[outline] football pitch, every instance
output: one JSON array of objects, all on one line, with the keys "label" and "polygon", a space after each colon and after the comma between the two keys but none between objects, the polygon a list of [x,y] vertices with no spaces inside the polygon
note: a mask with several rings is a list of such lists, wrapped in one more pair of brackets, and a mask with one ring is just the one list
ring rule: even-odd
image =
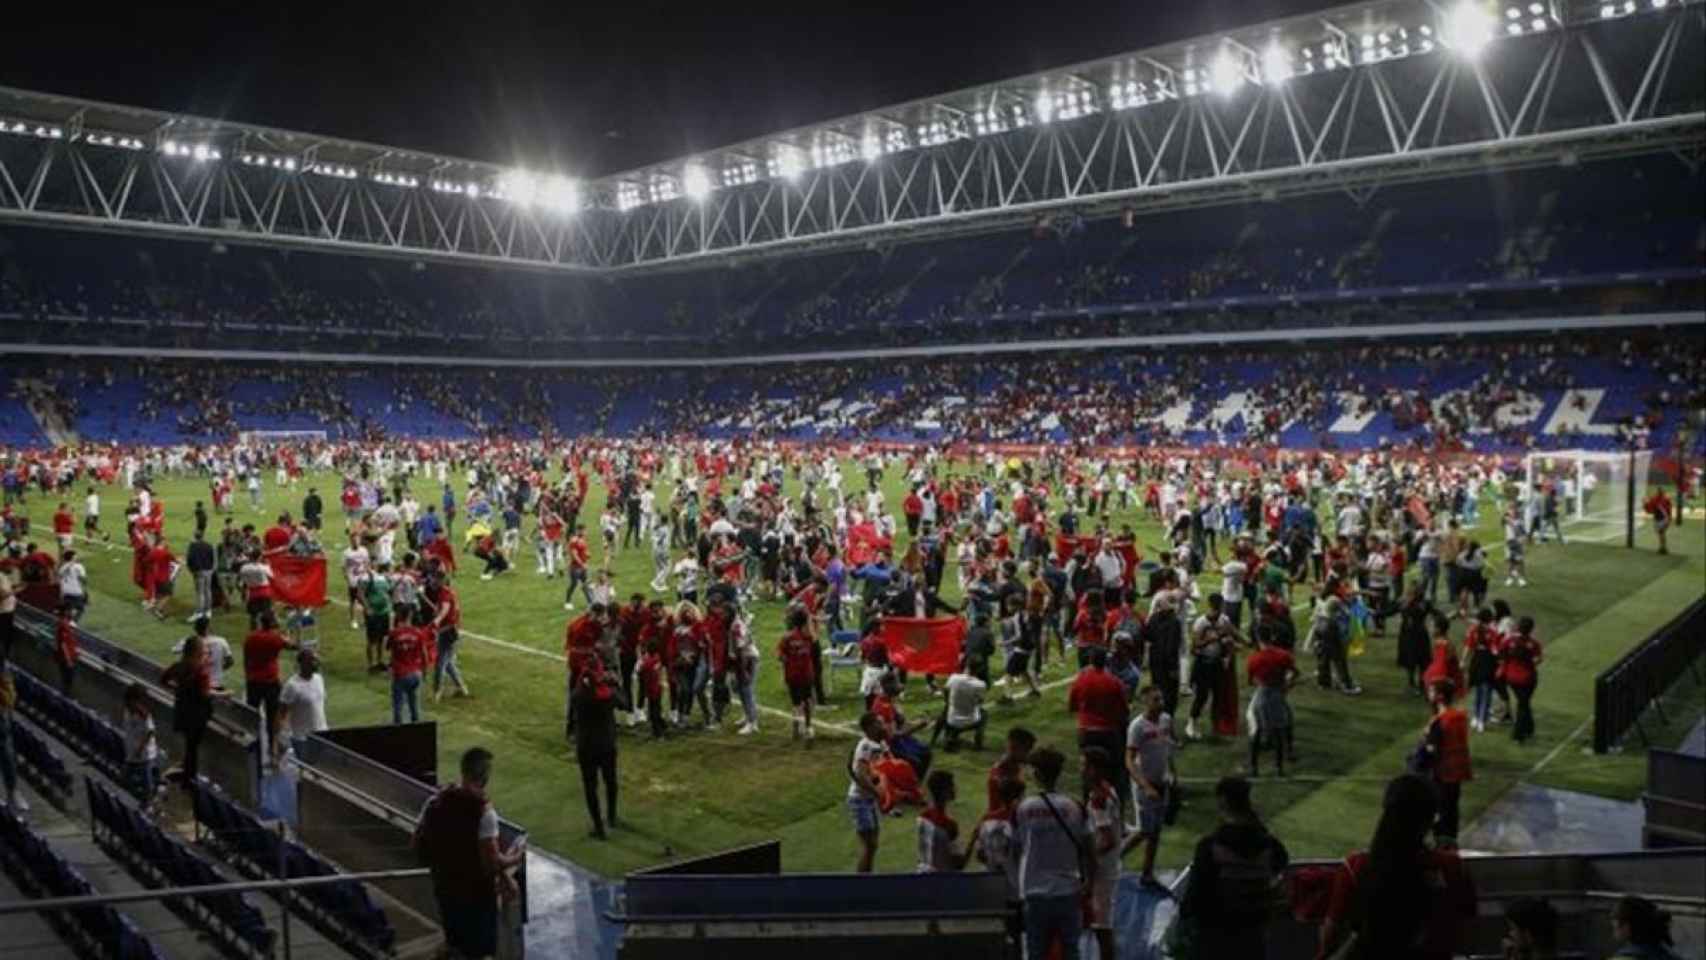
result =
[{"label": "football pitch", "polygon": [[[605,875],[772,838],[780,839],[787,871],[851,870],[857,847],[843,806],[853,729],[861,708],[853,670],[838,673],[814,743],[793,740],[775,647],[781,633],[781,603],[756,601],[754,628],[762,658],[759,675],[760,733],[737,737],[733,719],[719,731],[677,731],[660,743],[625,727],[619,747],[621,825],[606,842],[591,839],[572,747],[564,738],[563,630],[574,614],[563,611],[564,580],[538,577],[526,544],[513,571],[486,583],[476,559],[460,553],[456,585],[464,607],[460,661],[474,696],[423,704],[423,718],[438,722],[441,777],[454,777],[460,751],[481,744],[497,753],[492,793],[499,812],[529,829],[533,843]],[[1496,508],[1487,502],[1476,536],[1491,549],[1489,598],[1506,597],[1517,614],[1533,616],[1546,654],[1534,703],[1537,737],[1518,746],[1501,726],[1472,739],[1475,777],[1462,796],[1466,824],[1518,781],[1633,799],[1646,775],[1642,751],[1595,757],[1589,750],[1593,676],[1702,594],[1706,578],[1706,526],[1696,514],[1670,533],[1671,556],[1658,556],[1650,529],[1641,529],[1634,552],[1617,544],[1537,544],[1529,550],[1529,588],[1502,589],[1504,559]],[[1429,716],[1422,699],[1407,692],[1394,655],[1396,620],[1351,666],[1365,694],[1354,698],[1303,683],[1293,692],[1299,760],[1286,779],[1264,776],[1254,790],[1258,809],[1295,857],[1336,856],[1368,842],[1384,782],[1399,771]],[[295,488],[274,489],[268,470],[261,510],[250,510],[246,493],[236,493],[236,521],[265,529],[282,509],[296,513],[310,485],[325,499],[330,606],[320,616],[320,644],[332,726],[378,724],[390,721],[389,677],[365,672],[362,634],[350,626],[338,556],[343,546],[336,475],[311,474]],[[78,542],[92,581],[86,627],[165,663],[173,643],[185,636],[193,594],[182,580],[165,623],[141,613],[127,549]],[[985,750],[937,751],[937,768],[954,772],[960,787],[954,813],[967,826],[982,812],[984,777],[1008,726],[1031,727],[1042,743],[1072,750],[1076,734],[1064,701],[1071,674],[1051,660],[1043,698],[991,705]],[[1215,820],[1211,783],[1248,759],[1244,739],[1189,744],[1177,760],[1187,799],[1178,826],[1164,835],[1161,864],[1179,867]],[[166,507],[166,534],[180,557],[192,531],[194,501],[211,502],[204,478],[167,476],[154,484]],[[1702,714],[1702,690],[1685,676],[1672,692],[1668,723],[1647,725],[1656,745],[1673,746]],[[916,854],[910,816],[885,822],[877,869],[910,872]],[[647,593],[652,573],[649,547],[619,552],[611,564],[618,597]],[[1145,556],[1155,555],[1163,531],[1134,507],[1111,518],[1134,525]],[[26,507],[38,540],[48,546],[55,502],[35,494]],[[101,488],[105,529],[122,539],[124,490]],[[901,706],[911,720],[933,715],[939,705],[915,680]],[[240,647],[247,619],[239,612],[216,617],[214,630]],[[883,478],[887,505],[897,515],[905,481],[897,465]],[[1301,636],[1305,633],[1308,587],[1297,587],[1292,598]],[[605,494],[595,483],[581,521],[595,520]],[[413,489],[423,503],[438,501],[438,485],[417,480]],[[844,463],[848,491],[863,490],[863,471]],[[959,601],[955,576],[944,577],[944,597]],[[1218,588],[1219,575],[1204,573],[1203,594]],[[603,560],[595,529],[590,537],[595,567]],[[453,479],[459,505],[467,500],[463,477]],[[1312,679],[1313,657],[1299,653],[1300,667]],[[668,502],[668,482],[659,480],[658,502]],[[214,514],[208,534],[216,538],[222,519]],[[81,487],[71,506],[80,519]],[[1072,772],[1062,789],[1078,789]]]}]

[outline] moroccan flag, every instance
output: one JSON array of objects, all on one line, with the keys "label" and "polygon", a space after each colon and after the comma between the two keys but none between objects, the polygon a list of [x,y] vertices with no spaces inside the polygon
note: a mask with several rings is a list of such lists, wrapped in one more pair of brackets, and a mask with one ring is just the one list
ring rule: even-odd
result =
[{"label": "moroccan flag", "polygon": [[887,649],[892,664],[909,672],[939,675],[951,675],[957,666],[966,629],[965,621],[959,617],[923,618],[884,617],[878,636]]},{"label": "moroccan flag", "polygon": [[269,558],[268,563],[273,572],[272,589],[274,597],[283,605],[293,607],[319,607],[327,604],[327,562],[324,556],[302,557],[283,554]]}]

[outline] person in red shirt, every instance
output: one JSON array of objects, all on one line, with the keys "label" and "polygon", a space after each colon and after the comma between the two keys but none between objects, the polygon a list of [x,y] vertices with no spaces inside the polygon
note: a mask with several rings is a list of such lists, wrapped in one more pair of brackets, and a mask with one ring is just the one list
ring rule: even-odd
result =
[{"label": "person in red shirt", "polygon": [[923,501],[916,489],[910,489],[903,501],[902,507],[908,532],[909,539],[914,540],[918,538],[924,505]]},{"label": "person in red shirt", "polygon": [[73,540],[74,519],[66,502],[60,502],[52,520],[53,530],[62,553],[71,547]]},{"label": "person in red shirt", "polygon": [[58,620],[56,626],[56,642],[55,659],[60,671],[63,691],[66,696],[72,696],[75,670],[79,657],[79,651],[75,620],[75,608],[73,604],[62,603],[58,610]]},{"label": "person in red shirt", "polygon": [[1654,530],[1659,543],[1658,552],[1661,556],[1668,554],[1667,531],[1672,522],[1674,510],[1672,502],[1664,490],[1659,488],[1643,502],[1643,510],[1652,518]]},{"label": "person in red shirt", "polygon": [[261,708],[265,717],[265,730],[273,731],[281,687],[279,656],[283,650],[296,649],[296,645],[279,632],[275,618],[270,610],[260,615],[258,628],[245,638],[243,650],[245,681],[245,699],[249,706]]},{"label": "person in red shirt", "polygon": [[656,740],[665,737],[666,727],[663,717],[663,678],[664,668],[658,644],[655,640],[642,645],[643,651],[636,666],[638,685],[644,701],[647,720],[650,726],[652,739]]},{"label": "person in red shirt", "polygon": [[1263,748],[1269,746],[1273,748],[1278,776],[1285,776],[1285,761],[1288,753],[1294,752],[1293,715],[1287,699],[1287,694],[1300,675],[1292,653],[1274,643],[1273,634],[1258,630],[1256,638],[1258,649],[1246,661],[1247,680],[1254,688],[1248,714],[1251,721],[1249,752],[1250,756],[1249,777],[1259,777],[1259,757]]},{"label": "person in red shirt", "polygon": [[1369,850],[1351,853],[1334,878],[1320,932],[1319,960],[1329,957],[1353,934],[1357,939],[1359,957],[1405,957],[1411,960],[1451,960],[1466,946],[1466,933],[1478,912],[1475,888],[1455,851],[1431,849],[1424,842],[1436,819],[1437,804],[1434,786],[1419,775],[1402,775],[1387,784],[1382,811]]},{"label": "person in red shirt", "polygon": [[443,677],[448,676],[456,689],[456,697],[472,696],[460,670],[458,653],[459,645],[460,607],[458,595],[447,582],[438,587],[432,623],[433,632],[428,638],[427,658],[433,668],[433,695],[435,704],[441,698]]},{"label": "person in red shirt", "polygon": [[787,623],[788,629],[778,646],[777,654],[782,663],[785,682],[793,710],[793,737],[798,740],[802,733],[807,741],[813,740],[812,714],[814,687],[817,664],[812,638],[806,628],[807,615],[801,608],[789,612]]},{"label": "person in red shirt", "polygon": [[1091,651],[1099,649],[1106,653],[1107,645],[1107,619],[1102,594],[1098,591],[1093,591],[1088,594],[1085,605],[1076,616],[1073,626],[1073,634],[1077,648],[1078,664],[1081,672],[1088,662],[1088,656]]},{"label": "person in red shirt", "polygon": [[399,620],[387,636],[392,681],[391,688],[391,700],[394,724],[402,724],[403,707],[406,702],[411,723],[420,723],[419,696],[425,666],[427,645],[436,641],[430,628]]},{"label": "person in red shirt", "polygon": [[1454,706],[1456,692],[1447,678],[1438,682],[1430,691],[1434,714],[1425,730],[1422,747],[1437,790],[1439,809],[1435,830],[1436,847],[1449,849],[1457,846],[1461,792],[1463,784],[1473,778],[1469,748],[1470,720],[1465,711]]},{"label": "person in red shirt", "polygon": [[630,598],[629,604],[619,609],[617,616],[619,628],[619,660],[620,680],[624,702],[630,705],[629,726],[637,726],[641,721],[640,701],[634,698],[634,675],[640,658],[641,636],[650,619],[645,596],[640,593],[633,593]]},{"label": "person in red shirt", "polygon": [[588,544],[578,524],[573,529],[567,548],[566,586],[564,608],[570,611],[574,610],[573,599],[578,584],[590,605],[594,601],[590,590],[588,571],[590,554]]},{"label": "person in red shirt", "polygon": [[165,609],[170,600],[173,590],[173,576],[176,559],[163,537],[156,537],[148,553],[146,574],[149,580],[148,599],[145,603],[145,608],[158,619],[164,620],[166,616]]},{"label": "person in red shirt", "polygon": [[[580,674],[590,667],[590,662],[598,657],[597,646],[605,624],[605,611],[602,605],[594,603],[587,613],[571,621],[566,628],[564,649],[567,665],[566,704],[572,700]],[[568,709],[565,730],[567,738],[572,740],[574,732],[574,712]]]},{"label": "person in red shirt", "polygon": [[986,780],[987,790],[987,800],[986,817],[996,815],[1004,806],[1002,798],[1002,784],[1009,782],[1023,783],[1025,765],[1036,743],[1036,735],[1024,727],[1013,727],[1008,732],[1005,749],[1001,757],[989,769]]},{"label": "person in red shirt", "polygon": [[1520,744],[1534,736],[1534,721],[1531,706],[1531,700],[1538,682],[1538,666],[1542,660],[1542,646],[1533,635],[1535,624],[1533,618],[1525,616],[1519,619],[1515,636],[1505,639],[1501,652],[1500,676],[1509,687],[1517,700],[1513,739]]},{"label": "person in red shirt", "polygon": [[[1128,695],[1124,684],[1106,669],[1108,653],[1105,647],[1095,645],[1088,650],[1080,649],[1080,656],[1086,664],[1069,688],[1068,709],[1076,715],[1079,749],[1094,747],[1104,750],[1111,757],[1125,757],[1125,732],[1129,713],[1127,703]],[[1129,805],[1129,778],[1121,771],[1112,774],[1113,784],[1123,804]]]},{"label": "person in red shirt", "polygon": [[289,513],[284,513],[279,515],[275,524],[264,532],[262,540],[264,554],[270,556],[282,553],[287,550],[292,538],[292,522]]}]

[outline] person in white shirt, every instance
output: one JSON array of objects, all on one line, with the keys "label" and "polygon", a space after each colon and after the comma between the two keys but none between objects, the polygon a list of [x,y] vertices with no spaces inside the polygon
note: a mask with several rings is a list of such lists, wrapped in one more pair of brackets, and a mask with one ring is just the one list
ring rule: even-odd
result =
[{"label": "person in white shirt", "polygon": [[57,570],[57,579],[63,604],[69,608],[73,621],[80,619],[87,607],[88,601],[86,589],[87,572],[74,550],[66,550],[63,555],[63,559]]},{"label": "person in white shirt", "polygon": [[1239,627],[1241,619],[1241,612],[1245,597],[1245,579],[1248,573],[1248,566],[1235,555],[1222,566],[1223,580],[1221,594],[1224,600],[1225,611],[1233,626]]},{"label": "person in white shirt", "polygon": [[286,680],[281,690],[279,700],[284,712],[284,720],[288,727],[296,756],[306,762],[309,758],[305,752],[309,735],[327,730],[326,694],[323,676],[318,671],[318,656],[313,650],[304,650],[298,656],[298,671]]},{"label": "person in white shirt", "polygon": [[[195,636],[201,639],[206,658],[206,668],[212,687],[218,689],[223,687],[223,672],[235,664],[235,660],[230,643],[223,636],[209,634],[210,620],[204,616],[196,619],[192,624]],[[189,638],[176,642],[172,649],[173,655],[181,657],[183,649]]]},{"label": "person in white shirt", "polygon": [[974,749],[982,750],[987,717],[982,705],[987,689],[986,683],[968,672],[967,664],[963,658],[954,673],[948,678],[945,689],[947,702],[936,721],[930,743],[933,748],[945,732],[947,736],[946,751],[953,752],[959,748],[958,738],[962,733],[972,732]]},{"label": "person in white shirt", "polygon": [[883,720],[872,713],[866,713],[859,719],[862,736],[855,747],[848,765],[850,780],[846,802],[860,846],[860,852],[854,871],[858,873],[872,873],[880,835],[881,816],[879,810],[877,778],[871,766],[873,762],[888,756],[887,731]]},{"label": "person in white shirt", "polygon": [[370,552],[352,536],[350,546],[343,551],[342,566],[348,590],[348,603],[352,618],[350,628],[354,630],[361,628],[357,613],[361,600],[359,594],[358,585],[367,575],[371,562]]},{"label": "person in white shirt", "polygon": [[1082,928],[1081,879],[1094,873],[1093,843],[1086,811],[1077,801],[1055,790],[1066,759],[1057,751],[1045,748],[1032,752],[1029,759],[1040,793],[1021,802],[1015,812],[1013,851],[1019,862],[1019,888],[1024,905],[1026,956],[1045,957],[1051,940],[1057,938],[1067,946],[1067,958],[1076,956],[1076,947]]}]

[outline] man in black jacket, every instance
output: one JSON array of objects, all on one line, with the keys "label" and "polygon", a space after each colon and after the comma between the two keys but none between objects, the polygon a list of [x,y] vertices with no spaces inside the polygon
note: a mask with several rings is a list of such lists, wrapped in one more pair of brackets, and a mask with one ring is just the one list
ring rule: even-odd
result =
[{"label": "man in black jacket", "polygon": [[195,610],[190,619],[212,616],[214,603],[214,579],[216,564],[216,557],[213,545],[206,540],[204,531],[198,527],[186,552],[186,566],[192,576],[195,588]]},{"label": "man in black jacket", "polygon": [[309,529],[315,531],[320,530],[323,510],[323,502],[315,488],[310,488],[302,503],[301,511],[304,525]]},{"label": "man in black jacket", "polygon": [[[621,701],[621,693],[617,682],[594,660],[595,667],[582,672],[570,701],[574,717],[574,739],[587,807],[592,825],[591,838],[606,840],[606,821],[611,828],[617,827],[617,774],[616,709],[628,709]],[[598,800],[598,779],[603,776],[607,815],[602,817]]]}]

